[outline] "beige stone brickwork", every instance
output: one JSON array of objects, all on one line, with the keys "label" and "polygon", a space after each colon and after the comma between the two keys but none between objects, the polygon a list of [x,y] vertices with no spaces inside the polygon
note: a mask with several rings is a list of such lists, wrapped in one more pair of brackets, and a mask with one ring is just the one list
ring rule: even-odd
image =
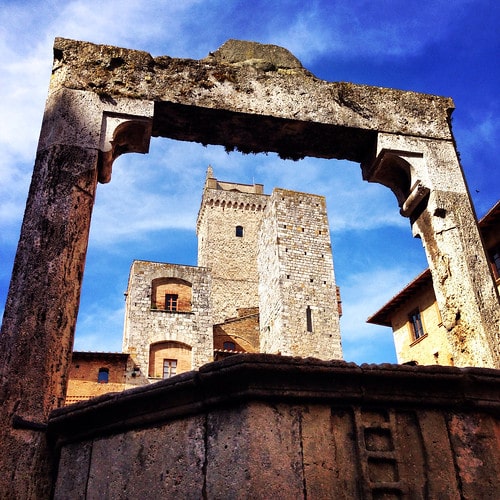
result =
[{"label": "beige stone brickwork", "polygon": [[260,338],[261,352],[298,356],[312,356],[321,359],[342,359],[339,323],[339,308],[333,268],[333,262],[325,197],[275,188],[264,214],[259,241],[258,266],[259,270]]},{"label": "beige stone brickwork", "polygon": [[275,188],[271,196],[264,194],[262,184],[248,185],[217,180],[210,166],[207,172],[197,223],[198,249],[198,267],[135,261],[132,266],[127,294],[123,349],[130,354],[140,368],[142,377],[151,382],[170,375],[172,369],[177,374],[198,368],[212,359],[219,359],[238,352],[270,352],[327,359],[342,358],[339,327],[339,307],[334,275],[325,197]]}]

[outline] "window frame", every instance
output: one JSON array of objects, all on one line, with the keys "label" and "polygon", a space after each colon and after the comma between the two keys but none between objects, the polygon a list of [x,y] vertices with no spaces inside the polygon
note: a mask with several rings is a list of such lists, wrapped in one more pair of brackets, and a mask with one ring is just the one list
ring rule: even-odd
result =
[{"label": "window frame", "polygon": [[421,309],[417,307],[408,313],[408,322],[410,330],[412,337],[412,343],[423,338],[427,335],[424,325]]},{"label": "window frame", "polygon": [[166,379],[171,378],[177,374],[178,360],[176,359],[168,358],[164,358],[163,361],[163,368],[162,379]]},{"label": "window frame", "polygon": [[165,296],[165,310],[168,311],[173,312],[177,312],[178,310],[178,303],[179,295],[177,294],[166,293]]},{"label": "window frame", "polygon": [[490,249],[488,257],[489,257],[490,263],[495,280],[499,280],[500,278],[500,244],[499,244]]}]

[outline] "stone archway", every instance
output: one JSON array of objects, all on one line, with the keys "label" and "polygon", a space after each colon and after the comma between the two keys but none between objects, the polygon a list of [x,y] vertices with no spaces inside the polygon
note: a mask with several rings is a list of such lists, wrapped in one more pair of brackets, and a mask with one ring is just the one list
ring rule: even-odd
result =
[{"label": "stone archway", "polygon": [[386,184],[396,192],[403,214],[411,219],[413,233],[422,237],[444,323],[455,346],[454,360],[457,365],[499,367],[498,335],[500,318],[497,293],[489,269],[448,121],[454,106],[451,99],[396,90],[322,81],[303,68],[299,61],[284,48],[230,40],[209,57],[200,61],[151,56],[143,52],[56,38],[54,49],[54,66],[25,216],[4,316],[0,341],[3,404],[0,425],[4,451],[1,462],[4,471],[13,471],[0,480],[1,492],[20,497],[43,497],[50,487],[50,465],[44,427],[50,411],[62,404],[71,353],[93,203],[97,181],[109,182],[113,158],[125,152],[147,152],[150,135],[220,145],[245,152],[277,151],[284,158],[316,157],[346,159],[361,163],[364,180]]}]

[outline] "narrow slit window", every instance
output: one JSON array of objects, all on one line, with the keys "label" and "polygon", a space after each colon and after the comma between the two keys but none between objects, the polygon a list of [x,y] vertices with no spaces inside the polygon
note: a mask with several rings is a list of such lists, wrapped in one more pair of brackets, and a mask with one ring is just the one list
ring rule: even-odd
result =
[{"label": "narrow slit window", "polygon": [[312,311],[310,307],[311,306],[307,306],[306,311],[306,318],[307,330],[308,332],[312,332],[313,330],[312,315]]}]

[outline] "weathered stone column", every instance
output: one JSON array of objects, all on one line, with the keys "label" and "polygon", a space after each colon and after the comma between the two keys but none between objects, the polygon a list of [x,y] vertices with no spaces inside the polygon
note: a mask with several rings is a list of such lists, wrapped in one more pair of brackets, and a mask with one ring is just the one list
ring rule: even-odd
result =
[{"label": "weathered stone column", "polygon": [[488,263],[465,181],[453,141],[448,141],[378,133],[376,160],[369,166],[363,165],[363,176],[369,181],[382,183],[392,189],[399,201],[402,215],[410,218],[413,235],[422,239],[433,281],[434,289],[443,324],[447,330],[456,366],[476,366],[500,368],[500,347],[499,343],[500,317],[499,296]]},{"label": "weathered stone column", "polygon": [[64,400],[86,254],[90,223],[98,176],[103,180],[109,180],[112,161],[121,152],[140,150],[141,140],[146,153],[150,138],[152,106],[142,102],[140,107],[130,102],[104,103],[93,93],[56,88],[53,83],[49,92],[29,195],[11,281],[0,338],[0,399],[2,403],[0,415],[0,440],[2,447],[0,458],[0,498],[38,499],[49,497],[52,483],[52,461],[46,439],[45,429],[49,411],[61,406]]}]

